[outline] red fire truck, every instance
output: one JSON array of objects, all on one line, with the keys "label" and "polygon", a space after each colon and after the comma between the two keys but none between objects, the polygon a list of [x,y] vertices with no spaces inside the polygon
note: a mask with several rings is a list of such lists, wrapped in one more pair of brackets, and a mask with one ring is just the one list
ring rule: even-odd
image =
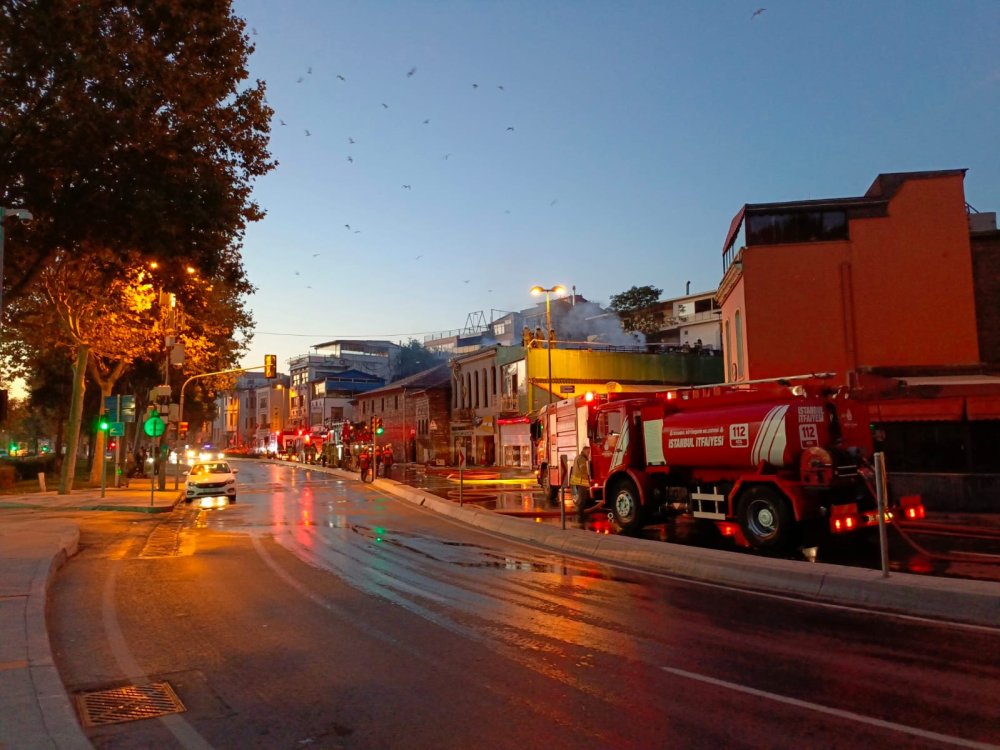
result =
[{"label": "red fire truck", "polygon": [[[828,534],[855,533],[878,526],[874,472],[870,464],[873,448],[866,408],[841,389],[831,387],[826,376],[803,377],[699,387],[582,395],[543,407],[538,424],[539,481],[554,499],[580,447],[591,445],[592,495],[604,503],[615,526],[623,533],[632,533],[651,521],[681,514],[714,522],[722,534],[747,547],[778,550],[797,545],[813,546]],[[923,517],[923,508],[917,495],[893,502],[889,516],[901,508],[911,517]]]}]

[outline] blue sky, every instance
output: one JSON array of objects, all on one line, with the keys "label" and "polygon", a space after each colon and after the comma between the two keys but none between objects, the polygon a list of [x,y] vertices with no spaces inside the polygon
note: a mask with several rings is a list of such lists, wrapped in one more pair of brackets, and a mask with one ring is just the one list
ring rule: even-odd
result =
[{"label": "blue sky", "polygon": [[275,110],[271,149],[280,166],[256,184],[255,197],[268,216],[248,230],[244,248],[245,267],[258,290],[249,300],[258,328],[245,366],[260,365],[265,353],[277,353],[281,370],[288,359],[327,339],[354,337],[423,340],[425,334],[463,327],[471,313],[521,309],[534,303],[530,286],[562,284],[599,303],[632,286],[658,286],[667,298],[716,288],[722,274],[721,248],[730,220],[744,203],[861,195],[879,172],[967,168],[966,200],[981,211],[1000,210],[1000,1],[833,2],[592,2],[588,0],[422,1],[235,0],[234,9],[246,21],[255,46],[250,75],[267,81],[269,102]]}]

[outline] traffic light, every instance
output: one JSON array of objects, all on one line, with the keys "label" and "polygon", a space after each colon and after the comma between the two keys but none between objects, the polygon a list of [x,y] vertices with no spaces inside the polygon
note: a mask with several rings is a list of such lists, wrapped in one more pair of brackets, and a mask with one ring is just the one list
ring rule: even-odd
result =
[{"label": "traffic light", "polygon": [[381,417],[372,417],[372,432],[376,435],[381,435],[384,433],[384,429]]},{"label": "traffic light", "polygon": [[108,450],[111,451],[115,450],[117,444],[115,439],[113,438],[109,440],[108,445]]},{"label": "traffic light", "polygon": [[98,429],[102,432],[108,433],[110,427],[110,423],[107,414],[102,413],[99,418],[98,425]]},{"label": "traffic light", "polygon": [[272,354],[266,354],[264,358],[264,374],[266,379],[273,379],[277,377],[277,362],[276,355]]},{"label": "traffic light", "polygon": [[186,436],[188,432],[189,428],[189,423],[186,421],[182,421],[178,423],[178,437],[182,438]]}]

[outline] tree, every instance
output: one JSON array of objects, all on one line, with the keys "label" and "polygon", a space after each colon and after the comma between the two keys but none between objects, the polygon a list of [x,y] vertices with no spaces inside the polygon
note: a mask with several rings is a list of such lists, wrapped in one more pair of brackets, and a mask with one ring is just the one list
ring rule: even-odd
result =
[{"label": "tree", "polygon": [[29,291],[33,281],[58,253],[87,254],[95,248],[120,255],[138,251],[144,259],[183,259],[173,267],[181,277],[187,264],[203,271],[214,268],[225,253],[238,244],[247,223],[261,218],[262,212],[250,198],[252,181],[275,167],[267,148],[271,114],[262,82],[240,89],[248,74],[245,64],[253,50],[243,21],[234,15],[227,0],[184,4],[175,0],[60,0],[37,2],[13,0],[0,4],[0,65],[5,73],[0,91],[0,205],[26,207],[35,214],[31,224],[11,223],[5,268],[10,300]]},{"label": "tree", "polygon": [[648,285],[641,287],[634,286],[624,292],[611,296],[608,308],[619,314],[624,330],[649,334],[659,330],[661,318],[648,311],[650,307],[659,301],[662,290],[652,286]]}]

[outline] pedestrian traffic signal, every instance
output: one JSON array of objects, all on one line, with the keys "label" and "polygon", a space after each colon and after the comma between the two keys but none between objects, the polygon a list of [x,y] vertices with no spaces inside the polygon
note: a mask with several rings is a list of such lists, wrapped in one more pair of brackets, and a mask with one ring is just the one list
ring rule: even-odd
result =
[{"label": "pedestrian traffic signal", "polygon": [[372,432],[376,435],[381,435],[384,433],[384,429],[381,417],[372,417]]},{"label": "pedestrian traffic signal", "polygon": [[273,379],[277,377],[277,364],[276,355],[272,354],[266,354],[264,358],[264,374],[266,379]]}]

